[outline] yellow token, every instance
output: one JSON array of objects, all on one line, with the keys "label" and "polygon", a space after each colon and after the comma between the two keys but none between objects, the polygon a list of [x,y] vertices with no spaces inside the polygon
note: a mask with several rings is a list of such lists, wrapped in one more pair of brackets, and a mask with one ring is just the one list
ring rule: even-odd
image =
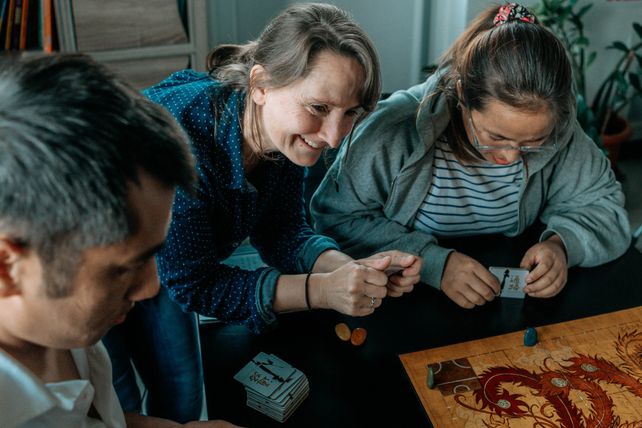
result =
[{"label": "yellow token", "polygon": [[340,323],[335,326],[335,332],[338,337],[343,341],[346,341],[350,340],[351,336],[351,332],[349,327],[344,323]]},{"label": "yellow token", "polygon": [[367,336],[367,330],[363,328],[357,328],[355,329],[354,329],[350,338],[351,342],[354,346],[358,346],[362,345],[365,341]]}]

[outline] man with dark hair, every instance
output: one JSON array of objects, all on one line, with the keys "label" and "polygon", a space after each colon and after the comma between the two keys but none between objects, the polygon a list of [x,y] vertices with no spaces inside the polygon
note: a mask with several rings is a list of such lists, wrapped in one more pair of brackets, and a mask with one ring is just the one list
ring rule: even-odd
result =
[{"label": "man with dark hair", "polygon": [[[157,295],[159,286],[154,255],[163,244],[170,217],[170,209],[176,186],[189,189],[194,181],[194,164],[180,129],[162,108],[145,99],[84,55],[57,55],[34,59],[6,61],[0,64],[0,427],[33,426],[118,426],[176,426],[174,422],[130,414],[124,415],[113,390],[108,355],[99,340],[111,326],[121,323],[136,302]],[[197,423],[206,426],[231,426],[223,421]]]}]

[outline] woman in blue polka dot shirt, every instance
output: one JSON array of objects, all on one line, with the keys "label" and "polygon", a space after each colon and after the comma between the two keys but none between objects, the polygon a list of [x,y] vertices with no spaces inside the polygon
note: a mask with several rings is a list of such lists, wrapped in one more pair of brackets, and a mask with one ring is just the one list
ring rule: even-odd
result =
[{"label": "woman in blue polka dot shirt", "polygon": [[[172,220],[165,248],[158,255],[158,267],[161,283],[171,299],[187,312],[194,312],[245,325],[256,333],[275,327],[278,312],[317,308],[332,309],[355,317],[372,314],[385,296],[397,296],[410,291],[419,279],[421,258],[392,250],[356,261],[340,251],[335,241],[315,233],[305,219],[302,193],[304,168],[315,164],[326,147],[336,148],[357,122],[375,107],[380,91],[379,65],[374,48],[365,33],[341,10],[327,4],[294,5],[277,17],[256,41],[241,46],[223,45],[211,52],[208,58],[209,75],[188,70],[177,73],[145,92],[149,98],[165,106],[183,127],[190,138],[192,150],[196,158],[199,183],[195,196],[179,190],[173,206]],[[148,331],[173,329],[169,340],[142,346],[140,334],[136,346],[158,350],[156,358],[163,359],[185,353],[186,344],[175,343],[197,335],[176,332],[178,321],[166,321],[162,315],[155,315]],[[224,261],[247,236],[268,266],[252,271],[224,265]],[[192,367],[183,359],[162,366],[162,378],[172,376],[178,368]],[[108,344],[113,356],[120,348]],[[174,392],[172,399],[185,396]],[[157,300],[167,299],[163,292]]]}]

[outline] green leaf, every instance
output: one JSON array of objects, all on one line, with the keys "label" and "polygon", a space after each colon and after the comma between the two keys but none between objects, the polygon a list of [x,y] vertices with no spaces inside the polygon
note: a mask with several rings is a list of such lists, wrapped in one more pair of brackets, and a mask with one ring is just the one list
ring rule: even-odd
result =
[{"label": "green leaf", "polygon": [[568,17],[571,16],[572,12],[570,8],[571,7],[566,7],[559,11],[559,20],[562,21],[570,18]]},{"label": "green leaf", "polygon": [[588,105],[584,96],[577,94],[576,97],[576,103],[578,111],[583,111],[587,109],[588,109]]},{"label": "green leaf", "polygon": [[642,55],[638,54],[636,54],[636,58],[638,62],[640,68],[642,69]]},{"label": "green leaf", "polygon": [[578,11],[577,16],[579,17],[577,18],[581,18],[588,10],[592,8],[593,4],[589,4],[584,6]]},{"label": "green leaf", "polygon": [[592,110],[588,106],[585,99],[582,95],[578,94],[576,96],[576,104],[577,120],[584,131],[595,143],[600,149],[603,149],[603,144],[597,130],[597,122]]},{"label": "green leaf", "polygon": [[624,73],[620,70],[617,70],[614,75],[613,77],[616,83],[617,82],[619,84],[626,83],[625,77]]},{"label": "green leaf", "polygon": [[626,79],[626,77],[623,72],[619,72],[616,76],[615,83],[615,91],[612,103],[611,102],[612,106],[615,102],[620,102],[625,97],[627,92],[629,88],[629,83]]},{"label": "green leaf", "polygon": [[636,73],[630,72],[628,76],[632,86],[638,91],[642,91],[642,87],[640,83],[640,79],[638,75]]},{"label": "green leaf", "polygon": [[574,55],[579,55],[584,48],[575,44],[573,44],[570,49],[570,52]]},{"label": "green leaf", "polygon": [[638,37],[642,39],[642,25],[636,22],[634,22],[633,25],[633,27],[636,32],[638,36]]},{"label": "green leaf", "polygon": [[589,45],[589,40],[587,37],[583,36],[580,37],[579,37],[575,40],[575,44],[582,47],[585,47]]},{"label": "green leaf", "polygon": [[629,48],[623,42],[619,41],[614,41],[611,45],[606,48],[609,49],[616,49],[624,52],[628,52],[629,50]]},{"label": "green leaf", "polygon": [[619,92],[616,92],[613,97],[611,105],[612,106],[612,110],[616,110],[616,106],[626,101],[626,97]]},{"label": "green leaf", "polygon": [[[595,51],[591,51],[593,52],[590,52],[586,61],[586,66],[584,67],[588,68],[588,66],[592,64],[595,59],[597,55],[597,52]],[[641,60],[642,62],[642,59]]]}]

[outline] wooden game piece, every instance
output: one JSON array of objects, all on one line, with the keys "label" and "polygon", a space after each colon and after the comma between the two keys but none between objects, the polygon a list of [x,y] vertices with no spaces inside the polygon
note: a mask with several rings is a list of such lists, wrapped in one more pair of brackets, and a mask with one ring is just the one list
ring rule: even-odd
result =
[{"label": "wooden game piece", "polygon": [[535,328],[529,327],[525,330],[524,337],[524,345],[527,346],[534,346],[537,342],[538,340],[537,331]]},{"label": "wooden game piece", "polygon": [[344,323],[340,323],[336,325],[335,326],[335,332],[338,337],[343,341],[347,341],[350,340],[351,336],[351,331],[349,327]]},{"label": "wooden game piece", "polygon": [[355,346],[359,346],[363,344],[365,342],[367,335],[367,330],[363,328],[355,328],[352,332],[350,339],[352,344]]},{"label": "wooden game piece", "polygon": [[435,387],[435,383],[434,372],[431,366],[428,367],[427,378],[426,383],[429,388],[432,389]]}]

